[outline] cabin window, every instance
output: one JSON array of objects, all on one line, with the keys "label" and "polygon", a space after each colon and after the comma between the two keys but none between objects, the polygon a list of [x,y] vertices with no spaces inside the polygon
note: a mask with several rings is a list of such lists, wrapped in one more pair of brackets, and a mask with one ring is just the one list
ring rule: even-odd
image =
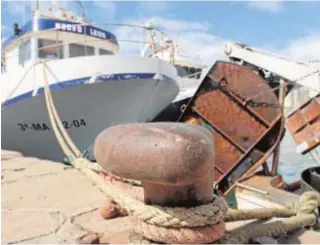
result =
[{"label": "cabin window", "polygon": [[30,40],[29,40],[25,42],[19,46],[19,64],[22,65],[27,61],[31,59],[31,44]]},{"label": "cabin window", "polygon": [[181,77],[187,76],[188,74],[186,69],[187,68],[179,65],[174,66],[176,67],[178,75]]},{"label": "cabin window", "polygon": [[39,58],[50,59],[62,59],[63,57],[63,48],[62,41],[54,40],[43,39],[39,39],[38,42],[38,47],[39,51],[38,52],[38,56]]},{"label": "cabin window", "polygon": [[202,69],[198,68],[197,70],[196,68],[196,74],[197,72],[196,77],[198,79],[200,79],[202,73]]},{"label": "cabin window", "polygon": [[113,55],[113,52],[112,52],[108,50],[103,49],[99,49],[99,55]]},{"label": "cabin window", "polygon": [[195,78],[199,79],[201,76],[202,69],[199,68],[197,69],[193,67],[190,67],[177,65],[174,67],[176,67],[178,74],[181,77]]},{"label": "cabin window", "polygon": [[77,44],[69,44],[69,57],[87,56],[90,56],[94,55],[94,47],[88,46]]}]

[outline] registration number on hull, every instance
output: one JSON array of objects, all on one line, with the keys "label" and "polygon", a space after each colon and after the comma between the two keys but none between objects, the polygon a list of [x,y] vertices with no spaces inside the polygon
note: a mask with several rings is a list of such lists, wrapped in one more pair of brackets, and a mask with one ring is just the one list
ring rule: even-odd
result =
[{"label": "registration number on hull", "polygon": [[[52,126],[45,123],[17,123],[18,126],[21,131],[25,131],[29,130],[36,131],[48,131],[52,130]],[[80,119],[78,120],[66,121],[62,121],[62,123],[65,129],[76,128],[84,127],[88,125],[84,119]]]}]

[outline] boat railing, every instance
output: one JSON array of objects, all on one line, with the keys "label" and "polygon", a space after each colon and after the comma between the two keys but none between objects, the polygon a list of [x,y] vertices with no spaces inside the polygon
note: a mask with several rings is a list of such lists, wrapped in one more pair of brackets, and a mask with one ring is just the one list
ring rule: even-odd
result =
[{"label": "boat railing", "polygon": [[201,61],[200,57],[195,56],[197,57],[195,57],[186,55],[178,54],[176,55],[180,58],[182,58],[186,60],[194,62],[198,62],[200,63]]}]

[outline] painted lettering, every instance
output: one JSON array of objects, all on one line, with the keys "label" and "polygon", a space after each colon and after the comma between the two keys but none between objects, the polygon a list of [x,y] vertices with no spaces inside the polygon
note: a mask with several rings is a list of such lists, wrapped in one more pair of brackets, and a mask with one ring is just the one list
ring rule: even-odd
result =
[{"label": "painted lettering", "polygon": [[66,121],[61,122],[63,123],[65,129],[69,129],[70,127],[68,122]]},{"label": "painted lettering", "polygon": [[81,26],[77,26],[77,31],[80,33],[82,33],[82,27]]},{"label": "painted lettering", "polygon": [[89,33],[90,31],[90,35],[95,36],[95,30],[91,28],[90,27]]},{"label": "painted lettering", "polygon": [[25,131],[28,127],[28,125],[26,124],[18,123],[18,127],[19,126],[21,131]]},{"label": "painted lettering", "polygon": [[61,23],[55,23],[55,28],[57,29],[61,29]]},{"label": "painted lettering", "polygon": [[30,127],[30,129],[34,130],[35,131],[48,131],[51,129],[44,123],[32,123]]},{"label": "painted lettering", "polygon": [[44,123],[43,122],[42,127],[44,131],[46,130],[50,130],[50,128]]},{"label": "painted lettering", "polygon": [[82,27],[76,24],[69,24],[57,22],[55,24],[55,28],[58,28],[65,31],[74,32],[82,33]]},{"label": "painted lettering", "polygon": [[[31,124],[23,123],[19,123],[17,124],[21,132],[22,131],[30,130],[37,131],[49,131],[51,130],[50,126],[47,125],[49,124],[43,123],[29,123]],[[82,118],[78,120],[64,121],[62,121],[62,123],[65,129],[69,129],[73,127],[77,128],[84,127],[87,125],[86,121]]]},{"label": "painted lettering", "polygon": [[86,126],[86,123],[84,119],[81,119],[80,121],[80,125],[85,126]]},{"label": "painted lettering", "polygon": [[55,23],[55,28],[62,29],[60,30],[71,32],[80,33],[80,34],[84,32],[85,34],[89,34],[90,36],[97,37],[103,39],[107,39],[107,36],[105,32],[101,31],[98,30],[91,27],[88,28],[90,29],[84,28],[83,30],[83,27],[79,25],[74,24],[70,24],[58,22]]}]

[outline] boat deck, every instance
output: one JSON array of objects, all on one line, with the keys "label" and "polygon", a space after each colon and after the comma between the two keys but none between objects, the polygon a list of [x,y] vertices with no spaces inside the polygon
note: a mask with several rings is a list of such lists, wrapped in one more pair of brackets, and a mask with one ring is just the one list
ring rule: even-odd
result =
[{"label": "boat deck", "polygon": [[255,194],[260,196],[271,202],[277,203],[277,204],[281,205],[289,201],[293,201],[299,199],[299,195],[295,194],[296,193],[285,192],[271,185],[272,177],[268,176],[255,175],[245,180],[240,183],[246,186],[252,187],[258,190]]},{"label": "boat deck", "polygon": [[[75,243],[77,238],[89,233],[96,233],[105,234],[105,242],[114,243],[126,243],[123,235],[128,233],[132,228],[132,217],[125,217],[108,220],[104,220],[99,213],[99,209],[105,201],[105,196],[84,176],[77,170],[59,163],[30,157],[24,157],[18,153],[2,150],[1,153],[2,176],[1,174],[2,190],[2,236],[2,243],[9,244],[25,243],[34,244],[59,244],[64,243],[66,244]],[[317,232],[306,232],[303,230],[293,234],[280,243],[298,243],[313,244],[320,241],[320,234]],[[249,222],[234,222],[227,224],[227,229],[232,230]]]}]

